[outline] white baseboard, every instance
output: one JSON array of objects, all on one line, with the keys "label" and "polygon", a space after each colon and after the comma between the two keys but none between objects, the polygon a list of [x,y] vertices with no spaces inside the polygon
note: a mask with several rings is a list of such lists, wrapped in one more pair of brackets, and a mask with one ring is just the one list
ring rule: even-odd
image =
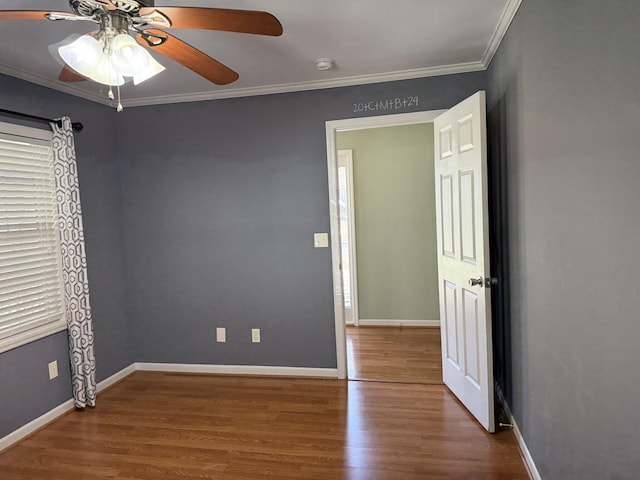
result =
[{"label": "white baseboard", "polygon": [[500,388],[497,388],[497,397],[509,419],[520,450],[521,455],[528,473],[531,480],[542,480],[541,476],[530,453],[509,406]]},{"label": "white baseboard", "polygon": [[132,364],[119,371],[107,378],[103,380],[97,384],[97,392],[99,393],[128,376],[135,372],[135,363]]},{"label": "white baseboard", "polygon": [[[63,415],[74,408],[74,399],[70,399],[52,409],[28,423],[0,439],[0,452],[23,439],[39,429]],[[135,365],[132,364],[97,384],[97,394],[129,375],[135,371]]]},{"label": "white baseboard", "polygon": [[409,327],[440,327],[440,320],[416,320],[394,319],[359,319],[359,326],[386,326]]},{"label": "white baseboard", "polygon": [[337,368],[331,368],[286,367],[278,366],[256,366],[234,365],[187,364],[152,363],[139,362],[135,364],[136,370],[141,371],[175,372],[178,373],[198,373],[240,375],[279,376],[312,377],[337,378]]},{"label": "white baseboard", "polygon": [[7,435],[0,440],[0,452],[13,445],[45,425],[53,421],[74,408],[74,404],[73,399],[70,399],[56,407]]}]

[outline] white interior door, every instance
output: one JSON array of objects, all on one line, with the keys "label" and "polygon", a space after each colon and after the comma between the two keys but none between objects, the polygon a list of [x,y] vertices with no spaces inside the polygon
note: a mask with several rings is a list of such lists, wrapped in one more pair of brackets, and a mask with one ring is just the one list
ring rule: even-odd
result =
[{"label": "white interior door", "polygon": [[484,427],[490,432],[494,432],[494,399],[490,295],[487,176],[486,167],[486,114],[485,95],[482,90],[440,115],[434,121],[437,236],[443,377],[444,382]]}]

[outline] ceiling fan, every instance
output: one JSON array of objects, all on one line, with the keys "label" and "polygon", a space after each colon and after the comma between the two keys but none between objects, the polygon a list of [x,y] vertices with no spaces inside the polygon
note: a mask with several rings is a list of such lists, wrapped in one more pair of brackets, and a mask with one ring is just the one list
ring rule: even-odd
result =
[{"label": "ceiling fan", "polygon": [[[98,30],[82,35],[73,42],[59,47],[58,52],[66,64],[58,78],[65,82],[74,82],[88,79],[111,86],[120,86],[131,78],[136,85],[165,69],[154,59],[145,48],[159,53],[176,61],[215,84],[224,86],[239,79],[238,73],[192,46],[165,31],[170,28],[211,30],[277,36],[282,34],[282,26],[277,18],[267,12],[203,7],[154,7],[154,0],[68,0],[73,13],[35,10],[0,10],[0,20],[15,20],[88,21],[99,25]],[[114,97],[110,87],[110,98]],[[136,43],[130,33],[135,37]]]}]

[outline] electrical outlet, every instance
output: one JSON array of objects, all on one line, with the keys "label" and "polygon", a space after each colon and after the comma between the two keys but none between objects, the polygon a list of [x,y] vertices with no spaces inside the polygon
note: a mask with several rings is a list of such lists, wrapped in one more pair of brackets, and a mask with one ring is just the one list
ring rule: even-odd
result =
[{"label": "electrical outlet", "polygon": [[221,327],[217,327],[219,328],[216,328],[216,341],[219,343],[225,343],[226,341],[226,328]]},{"label": "electrical outlet", "polygon": [[48,363],[49,379],[52,380],[59,376],[58,375],[58,369],[57,360],[52,362]]},{"label": "electrical outlet", "polygon": [[252,343],[260,343],[261,340],[260,335],[260,329],[255,328],[257,329],[251,329],[252,339]]}]

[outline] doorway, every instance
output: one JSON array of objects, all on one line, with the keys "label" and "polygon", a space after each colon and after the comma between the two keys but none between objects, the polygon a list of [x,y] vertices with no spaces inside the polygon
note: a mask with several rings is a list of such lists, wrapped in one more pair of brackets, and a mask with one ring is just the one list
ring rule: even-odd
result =
[{"label": "doorway", "polygon": [[[349,339],[351,349],[354,341],[367,343],[370,349],[378,339],[383,338],[387,348],[391,348],[389,340],[393,337],[397,339],[402,337],[415,339],[417,330],[411,333],[411,328],[403,328],[403,320],[397,321],[393,316],[376,314],[372,318],[356,317],[353,323],[364,325],[386,325],[380,328],[391,328],[396,330],[386,332],[379,330],[371,335],[353,335],[351,330],[348,337],[346,327],[349,314],[354,311],[354,289],[345,286],[341,269],[343,262],[342,255],[344,234],[340,235],[341,220],[340,215],[344,203],[345,193],[341,195],[339,178],[341,173],[338,146],[338,134],[381,127],[392,127],[431,123],[442,111],[423,112],[327,122],[327,140],[331,222],[332,257],[334,276],[334,310],[336,322],[336,337],[338,378],[353,377],[353,371],[348,373],[347,351]],[[410,320],[406,320],[406,325],[424,325],[427,320],[433,325],[434,320],[416,319],[409,316]],[[374,346],[371,356],[380,358],[380,351],[376,354]],[[377,238],[370,231],[364,238]],[[396,367],[396,371],[401,375],[400,368]],[[408,318],[401,314],[398,318]],[[389,372],[376,375],[388,375]],[[439,339],[439,332],[434,338]],[[354,352],[350,351],[351,359]],[[378,291],[385,291],[379,287]]]}]

